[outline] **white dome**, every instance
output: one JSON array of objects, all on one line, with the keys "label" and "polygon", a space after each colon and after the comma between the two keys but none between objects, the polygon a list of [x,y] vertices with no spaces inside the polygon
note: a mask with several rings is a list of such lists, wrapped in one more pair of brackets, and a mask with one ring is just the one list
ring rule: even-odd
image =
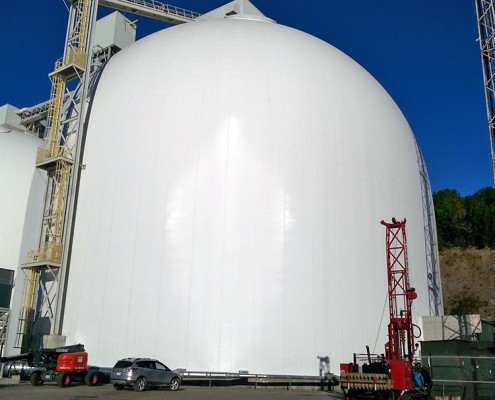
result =
[{"label": "white dome", "polygon": [[2,222],[0,226],[0,268],[4,268],[17,270],[16,274],[15,287],[11,304],[11,316],[6,348],[6,356],[14,353],[13,349],[20,306],[22,302],[22,292],[24,285],[24,275],[20,269],[20,264],[27,262],[27,252],[38,248],[43,208],[43,198],[45,190],[45,173],[36,169],[35,164],[37,148],[44,142],[29,134],[0,126],[0,188],[0,208],[2,212]]},{"label": "white dome", "polygon": [[[175,368],[209,371],[248,370],[253,373],[318,374],[318,356],[331,356],[332,371],[338,373],[338,363],[351,361],[353,353],[374,345],[387,293],[385,232],[380,219],[408,218],[410,276],[419,296],[414,306],[416,315],[428,315],[428,301],[421,188],[414,137],[403,115],[383,88],[360,66],[334,47],[305,33],[264,20],[235,18],[185,24],[158,32],[125,49],[110,60],[99,82],[90,116],[80,189],[63,330],[68,343],[84,343],[94,365],[109,366],[123,356],[155,356]],[[383,352],[387,326],[383,323],[376,351]]]}]

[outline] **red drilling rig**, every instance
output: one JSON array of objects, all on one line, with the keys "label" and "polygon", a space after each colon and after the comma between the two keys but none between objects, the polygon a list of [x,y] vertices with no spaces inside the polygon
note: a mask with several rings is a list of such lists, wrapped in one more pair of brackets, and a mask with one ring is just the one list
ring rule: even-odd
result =
[{"label": "red drilling rig", "polygon": [[364,398],[368,399],[399,400],[414,399],[425,400],[430,398],[430,391],[431,381],[427,370],[419,365],[414,365],[415,346],[414,341],[414,327],[411,308],[413,300],[417,298],[416,290],[409,285],[405,221],[398,221],[393,217],[391,224],[382,220],[381,224],[386,227],[386,244],[389,312],[390,321],[388,327],[388,341],[385,345],[385,353],[380,355],[371,354],[367,345],[367,354],[354,354],[353,362],[341,364],[340,379],[341,386],[346,400],[352,400]]}]

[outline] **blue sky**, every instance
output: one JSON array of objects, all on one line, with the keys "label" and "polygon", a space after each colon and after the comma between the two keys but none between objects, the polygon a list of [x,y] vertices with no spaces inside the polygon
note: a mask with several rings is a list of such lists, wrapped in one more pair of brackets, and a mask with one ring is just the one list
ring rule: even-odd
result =
[{"label": "blue sky", "polygon": [[[434,192],[449,187],[464,195],[469,195],[482,188],[492,185],[490,154],[474,0],[317,0],[297,1],[251,0],[264,14],[282,24],[307,32],[337,47],[358,62],[374,76],[392,96],[406,117],[414,132],[424,155]],[[50,90],[48,73],[52,71],[55,60],[62,56],[68,13],[62,0],[17,0],[3,3],[1,8],[0,43],[0,105],[9,103],[21,108],[47,100]],[[229,2],[226,0],[173,0],[169,4],[202,13]],[[138,38],[168,26],[160,22],[130,15],[130,19],[138,19]],[[111,10],[100,7],[100,14],[108,14]]]}]

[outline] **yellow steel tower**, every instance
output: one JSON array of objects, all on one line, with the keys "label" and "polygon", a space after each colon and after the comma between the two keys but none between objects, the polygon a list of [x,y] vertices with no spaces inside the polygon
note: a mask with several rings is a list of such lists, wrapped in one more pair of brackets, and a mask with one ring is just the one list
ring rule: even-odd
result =
[{"label": "yellow steel tower", "polygon": [[[91,70],[97,67],[92,62],[93,53],[91,43],[96,18],[98,3],[109,7],[176,24],[194,21],[200,14],[152,0],[71,0],[68,26],[63,58],[57,61],[53,72],[49,74],[52,84],[50,96],[47,107],[45,142],[37,151],[36,167],[46,171],[48,177],[46,189],[44,212],[38,250],[28,253],[28,262],[22,266],[25,274],[24,302],[20,312],[15,346],[26,352],[32,345],[33,323],[37,318],[43,318],[48,321],[50,333],[58,346],[65,344],[61,335],[63,318],[63,307],[68,270],[72,229],[79,173],[81,169],[82,139],[85,129],[85,114],[88,97],[88,88]],[[28,111],[29,117],[23,122],[27,128],[35,126],[33,121],[39,120],[46,109],[44,104]],[[69,81],[78,89],[72,91],[68,90],[67,85]],[[46,324],[40,333],[46,335]],[[68,112],[69,106],[73,111]]]},{"label": "yellow steel tower", "polygon": [[[46,191],[44,212],[38,250],[29,253],[27,262],[23,267],[26,276],[24,294],[24,304],[20,312],[16,346],[25,351],[29,348],[32,325],[35,318],[35,310],[42,310],[50,323],[52,334],[56,328],[54,322],[56,313],[58,288],[63,272],[64,241],[66,233],[67,214],[70,186],[73,178],[74,148],[62,133],[62,127],[68,122],[63,119],[64,101],[71,100],[65,83],[76,79],[82,81],[86,75],[86,67],[91,60],[88,56],[89,42],[88,30],[94,22],[97,4],[97,0],[73,0],[71,5],[64,56],[56,62],[54,71],[49,75],[52,83],[47,118],[45,144],[38,149],[36,163],[36,167],[46,170],[48,177]],[[76,112],[80,120],[85,111],[84,102],[80,100]],[[41,271],[47,271],[47,276],[42,281],[40,277]],[[41,289],[41,297],[37,295]]]}]

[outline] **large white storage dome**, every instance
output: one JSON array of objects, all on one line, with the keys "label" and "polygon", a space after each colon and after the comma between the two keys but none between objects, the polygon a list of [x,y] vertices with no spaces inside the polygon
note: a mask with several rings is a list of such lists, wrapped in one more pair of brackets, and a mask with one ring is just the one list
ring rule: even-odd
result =
[{"label": "large white storage dome", "polygon": [[35,168],[36,152],[43,141],[31,135],[6,126],[0,125],[0,206],[2,217],[0,227],[0,268],[16,269],[15,287],[11,304],[10,325],[7,338],[6,355],[13,355],[16,334],[17,320],[22,302],[22,292],[24,284],[24,275],[19,266],[27,261],[27,252],[38,248],[43,208],[43,200],[45,189],[45,173]]},{"label": "large white storage dome", "polygon": [[[410,278],[418,293],[415,314],[428,315],[428,303],[422,199],[415,140],[407,122],[389,95],[364,69],[334,47],[305,33],[255,17],[239,17],[186,24],[161,31],[127,48],[110,60],[99,82],[89,120],[75,230],[63,331],[68,343],[84,343],[94,365],[111,366],[119,358],[129,356],[155,356],[177,369],[285,374],[318,374],[318,356],[330,356],[333,373],[340,362],[351,361],[353,353],[375,343],[387,294],[384,227],[380,225],[380,219],[408,218]],[[383,352],[387,322],[382,323],[376,352]]]}]

